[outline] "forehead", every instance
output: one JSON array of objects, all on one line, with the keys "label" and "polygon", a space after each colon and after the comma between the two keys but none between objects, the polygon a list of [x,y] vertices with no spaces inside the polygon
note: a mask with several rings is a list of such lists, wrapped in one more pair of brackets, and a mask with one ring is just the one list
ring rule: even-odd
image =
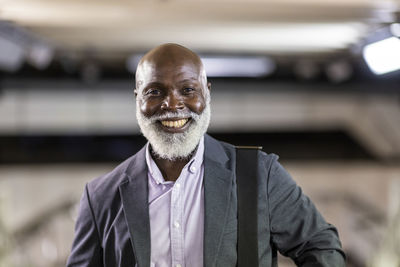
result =
[{"label": "forehead", "polygon": [[200,81],[202,76],[202,71],[200,65],[189,61],[179,62],[151,62],[147,61],[142,63],[138,68],[137,73],[137,77],[141,82],[141,84],[145,84],[153,82],[177,82],[187,80]]}]

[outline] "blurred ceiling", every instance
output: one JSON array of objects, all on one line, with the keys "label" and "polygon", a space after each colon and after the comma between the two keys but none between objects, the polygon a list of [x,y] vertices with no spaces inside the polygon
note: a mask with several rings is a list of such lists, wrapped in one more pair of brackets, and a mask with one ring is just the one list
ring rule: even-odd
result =
[{"label": "blurred ceiling", "polygon": [[[207,56],[211,54],[245,55],[265,55],[277,63],[270,80],[215,80],[212,85],[223,90],[213,91],[214,106],[221,109],[214,118],[214,131],[233,129],[272,132],[278,129],[285,131],[340,130],[357,140],[370,154],[382,159],[400,159],[400,136],[398,94],[400,77],[397,72],[388,79],[374,80],[363,73],[367,65],[359,63],[361,50],[367,38],[379,28],[400,21],[400,0],[166,0],[80,0],[0,0],[0,62],[8,63],[11,67],[0,69],[1,102],[0,107],[0,136],[6,134],[17,136],[23,133],[36,135],[50,133],[114,134],[139,132],[135,125],[131,91],[132,81],[130,61],[149,49],[165,42],[179,43]],[[243,96],[243,88],[254,90]],[[236,67],[248,68],[243,64],[229,64]],[[336,85],[342,83],[341,93]]]},{"label": "blurred ceiling", "polygon": [[131,0],[82,0],[0,0],[0,19],[14,23],[42,37],[55,47],[57,51],[65,51],[78,54],[91,49],[104,58],[124,57],[133,52],[141,52],[162,43],[169,42],[181,43],[199,52],[210,53],[242,53],[280,55],[329,54],[346,51],[357,45],[373,30],[385,24],[398,21],[400,1],[396,0],[218,0],[156,0],[149,1]]}]

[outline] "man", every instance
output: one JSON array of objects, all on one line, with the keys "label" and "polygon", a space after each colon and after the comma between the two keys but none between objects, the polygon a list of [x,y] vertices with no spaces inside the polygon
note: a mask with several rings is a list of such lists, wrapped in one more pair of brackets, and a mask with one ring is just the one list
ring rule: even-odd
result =
[{"label": "man", "polygon": [[[171,266],[208,267],[215,266],[228,267],[237,265],[237,234],[238,228],[235,166],[236,162],[235,147],[216,140],[205,134],[210,120],[210,87],[201,60],[195,53],[184,47],[174,44],[164,44],[150,51],[139,62],[136,74],[136,86],[137,120],[142,132],[149,142],[143,149],[107,174],[88,183],[82,198],[75,230],[75,238],[67,266],[121,266],[160,267]],[[324,266],[337,267],[344,266],[344,257],[335,227],[326,223],[310,201],[277,161],[277,156],[258,152],[258,183],[258,244],[259,266],[276,266],[277,250],[293,259],[298,266]]]}]

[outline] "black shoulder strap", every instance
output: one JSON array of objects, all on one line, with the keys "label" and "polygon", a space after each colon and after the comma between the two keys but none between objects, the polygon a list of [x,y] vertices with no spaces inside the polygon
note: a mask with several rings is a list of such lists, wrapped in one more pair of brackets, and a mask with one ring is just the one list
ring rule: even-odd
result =
[{"label": "black shoulder strap", "polygon": [[258,185],[257,173],[258,157],[258,150],[262,149],[262,147],[254,147],[236,146],[236,176],[237,186],[238,208],[238,267],[258,267],[258,235],[257,231],[258,227],[257,219],[258,211],[257,197],[258,197],[257,189]]}]

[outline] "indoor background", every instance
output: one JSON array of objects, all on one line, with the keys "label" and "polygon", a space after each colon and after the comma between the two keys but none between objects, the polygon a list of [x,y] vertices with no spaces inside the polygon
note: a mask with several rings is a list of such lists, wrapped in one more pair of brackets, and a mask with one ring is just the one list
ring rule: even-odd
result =
[{"label": "indoor background", "polygon": [[[297,182],[312,199],[328,221],[337,226],[350,267],[400,267],[400,23],[400,0],[148,0],[107,0],[0,0],[0,267],[63,267],[71,247],[77,208],[85,183],[110,170],[145,144],[135,119],[134,74],[137,62],[146,51],[162,43],[171,42],[187,46],[201,55],[212,84],[212,116],[209,133],[216,138],[238,145],[260,145],[267,153],[276,153]],[[281,267],[294,266],[289,259],[281,258]]]}]

